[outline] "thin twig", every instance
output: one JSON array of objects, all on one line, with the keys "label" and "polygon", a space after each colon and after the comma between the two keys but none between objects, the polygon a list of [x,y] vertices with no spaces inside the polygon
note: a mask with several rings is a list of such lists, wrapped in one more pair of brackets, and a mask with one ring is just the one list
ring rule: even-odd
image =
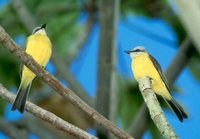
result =
[{"label": "thin twig", "polygon": [[67,66],[63,64],[64,62],[62,58],[55,52],[52,57],[52,61],[53,61],[56,67],[58,72],[57,72],[59,77],[61,77],[61,78],[66,80],[69,85],[70,88],[76,92],[78,96],[82,99],[88,104],[91,106],[94,106],[94,99],[90,97],[83,87],[80,84],[74,77],[70,70],[66,67]]},{"label": "thin twig", "polygon": [[22,134],[21,130],[20,130],[13,125],[13,124],[7,121],[1,117],[0,118],[0,131],[1,131],[9,137],[13,139],[23,139],[21,138],[26,139],[28,139],[28,137],[25,137],[24,134]]},{"label": "thin twig", "polygon": [[[55,129],[56,128],[51,128],[54,126],[49,126],[49,124],[47,128],[47,125],[46,127],[43,120],[36,118],[38,117],[33,116],[30,114],[26,114],[25,117],[13,123],[14,124],[19,128],[23,127],[23,128],[27,129],[30,134],[30,132],[36,134],[39,138],[44,139],[63,139],[65,138],[61,137],[61,134],[58,134]],[[67,136],[73,137],[72,136],[68,134],[64,134],[66,139],[66,135]],[[20,139],[22,139],[21,137]]]},{"label": "thin twig", "polygon": [[169,86],[172,86],[175,81],[176,80],[178,76],[187,64],[190,59],[194,53],[195,51],[194,47],[191,47],[191,39],[187,36],[184,41],[183,41],[177,54],[174,59],[171,63],[169,67],[168,68],[165,73],[167,80],[169,84]]},{"label": "thin twig", "polygon": [[151,88],[151,82],[149,78],[147,77],[146,77],[139,80],[139,87],[146,104],[149,110],[151,118],[152,119],[159,130],[160,132],[163,136],[164,137],[168,139],[178,139],[178,137],[175,132],[173,128],[170,125],[163,112],[157,99],[155,94]]},{"label": "thin twig", "polygon": [[120,129],[111,122],[104,117],[96,111],[89,106],[82,100],[71,90],[68,88],[67,88],[61,83],[52,75],[46,71],[29,55],[19,47],[16,44],[11,38],[0,25],[0,41],[2,45],[6,48],[14,55],[25,65],[32,71],[40,78],[46,83],[50,86],[59,94],[65,99],[71,102],[72,104],[85,113],[96,122],[101,125],[106,129],[108,130],[118,137],[123,139],[127,139],[132,138],[131,136],[122,130]]},{"label": "thin twig", "polygon": [[53,53],[52,60],[54,63],[57,69],[58,76],[65,80],[69,85],[70,88],[76,92],[78,96],[91,106],[94,106],[94,102],[95,100],[90,96],[88,94],[84,88],[81,85],[75,78],[71,73],[69,69],[70,65],[76,57],[80,51],[83,46],[84,46],[88,39],[94,24],[94,19],[93,15],[90,15],[85,26],[84,27],[84,34],[79,35],[79,37],[77,41],[76,41],[77,43],[73,48],[72,50],[68,52],[66,57],[64,58],[61,57],[56,51]]},{"label": "thin twig", "polygon": [[[97,139],[97,137],[93,136],[79,128],[69,123],[58,117],[52,113],[47,111],[32,103],[28,101],[26,104],[26,111],[27,111],[38,117],[51,124],[59,129],[64,131],[69,134],[79,138],[88,139]],[[14,99],[15,99],[15,95],[14,95],[5,88],[0,84],[0,96],[7,101],[11,103],[13,103]]]}]

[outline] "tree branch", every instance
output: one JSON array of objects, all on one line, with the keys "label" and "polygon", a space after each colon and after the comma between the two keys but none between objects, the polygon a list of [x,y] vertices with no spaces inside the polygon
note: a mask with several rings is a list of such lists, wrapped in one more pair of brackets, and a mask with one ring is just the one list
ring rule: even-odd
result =
[{"label": "tree branch", "polygon": [[32,32],[32,30],[35,26],[35,24],[36,24],[34,19],[32,17],[30,13],[24,4],[21,0],[12,0],[11,4],[14,10],[16,11],[18,12],[16,12],[19,18],[22,22],[26,29],[30,32]]},{"label": "tree branch", "polygon": [[178,137],[175,132],[173,128],[171,127],[162,110],[154,92],[153,91],[151,87],[151,82],[149,78],[150,77],[146,77],[139,80],[139,87],[145,102],[146,103],[150,113],[151,118],[154,122],[157,127],[162,135],[164,135],[162,136],[169,139],[173,138],[174,139],[178,139]]},{"label": "tree branch", "polygon": [[[69,53],[67,53],[67,57],[65,58],[61,58],[57,52],[54,52],[53,57],[52,55],[52,60],[56,66],[58,71],[58,75],[63,79],[66,80],[72,90],[74,90],[78,95],[82,99],[88,104],[91,106],[94,106],[94,102],[95,100],[91,97],[88,94],[85,90],[75,78],[71,73],[69,69],[70,64],[71,64],[87,41],[91,32],[92,28],[94,24],[94,19],[93,14],[90,14],[86,24],[84,27],[84,34],[79,35],[79,40],[78,38],[77,43]],[[66,64],[63,64],[64,63]]]},{"label": "tree branch", "polygon": [[194,53],[195,51],[194,47],[192,46],[191,45],[191,39],[187,36],[184,41],[183,41],[177,54],[174,59],[171,63],[169,67],[168,68],[165,73],[167,80],[169,84],[169,86],[172,86],[175,81],[176,80],[178,76],[187,64],[190,59]]},{"label": "tree branch", "polygon": [[23,139],[21,138],[26,139],[28,139],[28,137],[25,137],[24,134],[22,134],[21,130],[17,129],[13,124],[6,121],[1,117],[0,118],[0,130],[9,137],[13,139],[21,139],[19,138]]},{"label": "tree branch", "polygon": [[58,72],[58,76],[66,80],[72,90],[74,90],[77,94],[77,95],[91,106],[94,106],[94,99],[90,97],[86,91],[85,90],[74,77],[69,69],[67,68],[66,67],[63,63],[64,63],[63,59],[55,52],[52,57],[52,60],[57,68]]},{"label": "tree branch", "polygon": [[[26,111],[27,111],[49,123],[61,130],[62,130],[71,135],[75,136],[79,138],[88,139],[98,139],[94,136],[93,136],[79,128],[63,120],[52,113],[45,110],[32,103],[28,101],[26,104]],[[7,90],[0,84],[0,96],[4,99],[11,103],[13,103],[15,98],[15,95],[14,95]]]},{"label": "tree branch", "polygon": [[91,118],[99,124],[103,126],[103,127],[111,132],[118,137],[123,139],[132,138],[132,137],[122,130],[117,127],[111,122],[105,118],[100,114],[89,106],[82,100],[72,91],[68,88],[66,88],[53,76],[42,68],[33,58],[20,48],[16,45],[16,44],[5,31],[0,25],[0,41],[2,45],[6,48],[14,55],[25,65],[32,71],[40,78],[46,83],[50,86],[59,94],[65,99],[69,101],[75,106],[79,109],[83,111],[85,113]]},{"label": "tree branch", "polygon": [[194,45],[200,54],[200,33],[199,29],[200,19],[199,14],[200,16],[200,9],[198,0],[188,1],[178,0],[174,0],[174,4],[176,7],[178,11],[178,16],[181,22],[185,29],[188,33],[193,42]]},{"label": "tree branch", "polygon": [[[113,122],[116,121],[116,115],[118,101],[117,100],[118,96],[117,87],[116,66],[117,60],[117,54],[116,56],[117,50],[117,27],[119,11],[119,0],[103,0],[99,2],[99,6],[100,12],[99,10],[100,30],[100,41],[99,45],[98,64],[98,76],[97,91],[97,95],[96,102],[97,110],[101,113],[106,117],[113,121]],[[98,128],[98,132],[97,133],[99,138],[108,138],[108,132],[105,130],[100,129],[102,128]],[[115,104],[112,103],[115,102]]]},{"label": "tree branch", "polygon": [[25,116],[25,117],[13,123],[15,125],[19,128],[23,127],[23,128],[27,129],[30,134],[30,132],[36,134],[39,138],[44,139],[63,139],[67,138],[67,136],[72,137],[72,136],[68,134],[67,135],[64,133],[63,135],[66,137],[62,137],[61,134],[60,134],[55,130],[54,126],[49,126],[48,122],[45,126],[43,119],[39,119],[33,115],[29,114],[28,114],[26,115]]}]

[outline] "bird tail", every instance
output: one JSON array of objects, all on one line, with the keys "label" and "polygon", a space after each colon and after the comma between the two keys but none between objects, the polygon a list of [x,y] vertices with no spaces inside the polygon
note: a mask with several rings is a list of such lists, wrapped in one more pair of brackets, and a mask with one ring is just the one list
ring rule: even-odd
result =
[{"label": "bird tail", "polygon": [[169,106],[174,112],[180,121],[183,122],[183,119],[187,119],[188,117],[188,116],[181,106],[174,100],[176,99],[171,98],[171,100],[168,100],[164,98],[164,99]]},{"label": "bird tail", "polygon": [[26,88],[20,87],[22,86],[19,87],[17,95],[12,106],[12,109],[11,110],[13,111],[17,109],[18,110],[22,113],[24,112],[26,101],[28,95],[30,90],[31,84],[31,82]]}]

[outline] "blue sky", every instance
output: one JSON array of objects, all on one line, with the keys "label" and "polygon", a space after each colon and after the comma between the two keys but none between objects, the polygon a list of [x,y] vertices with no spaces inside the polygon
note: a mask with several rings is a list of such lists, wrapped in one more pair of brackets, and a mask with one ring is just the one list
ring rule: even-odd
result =
[{"label": "blue sky", "polygon": [[[178,48],[178,42],[176,33],[174,31],[167,23],[160,19],[156,18],[152,19],[140,16],[129,15],[126,19],[120,20],[118,26],[118,42],[117,46],[118,48],[117,52],[118,56],[118,64],[117,69],[119,73],[129,78],[133,78],[133,75],[131,71],[130,58],[122,51],[132,49],[136,46],[141,45],[145,46],[149,53],[150,53],[157,59],[164,71],[165,71],[175,56],[177,52]],[[170,110],[165,110],[165,113],[170,123],[174,128],[179,137],[183,139],[194,138],[200,138],[200,131],[199,133],[200,126],[200,109],[199,111],[200,102],[199,100],[200,96],[199,89],[200,91],[199,83],[192,75],[187,67],[186,67],[179,77],[176,82],[176,86],[181,87],[181,93],[177,93],[173,95],[178,102],[183,105],[186,110],[189,114],[189,119],[184,121],[183,123],[180,123],[176,116]],[[100,25],[96,24],[93,29],[90,35],[89,40],[83,49],[82,49],[80,54],[74,62],[71,67],[72,72],[76,77],[81,84],[92,97],[95,97],[96,88],[97,80],[97,62],[98,54],[99,32],[99,26]],[[10,105],[9,105],[5,115],[5,118],[9,120],[14,120],[17,118],[22,117],[18,112],[14,112],[14,113],[10,111]],[[83,23],[84,19],[88,16],[84,13],[80,17],[79,23]],[[151,137],[150,133],[148,132],[144,135],[144,139],[150,139]],[[49,64],[47,68],[52,71],[52,64]],[[0,139],[7,139],[4,135],[4,137],[0,134]],[[32,136],[32,139],[37,138]],[[0,2],[0,7],[2,4]]]}]

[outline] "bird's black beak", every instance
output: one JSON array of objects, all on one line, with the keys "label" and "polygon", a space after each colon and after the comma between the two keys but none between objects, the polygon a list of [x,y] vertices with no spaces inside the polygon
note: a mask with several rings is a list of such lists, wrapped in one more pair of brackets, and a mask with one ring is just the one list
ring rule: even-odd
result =
[{"label": "bird's black beak", "polygon": [[125,53],[130,54],[130,51],[126,51],[128,50],[124,51]]},{"label": "bird's black beak", "polygon": [[44,23],[41,27],[41,28],[45,28],[46,27],[46,23]]}]

